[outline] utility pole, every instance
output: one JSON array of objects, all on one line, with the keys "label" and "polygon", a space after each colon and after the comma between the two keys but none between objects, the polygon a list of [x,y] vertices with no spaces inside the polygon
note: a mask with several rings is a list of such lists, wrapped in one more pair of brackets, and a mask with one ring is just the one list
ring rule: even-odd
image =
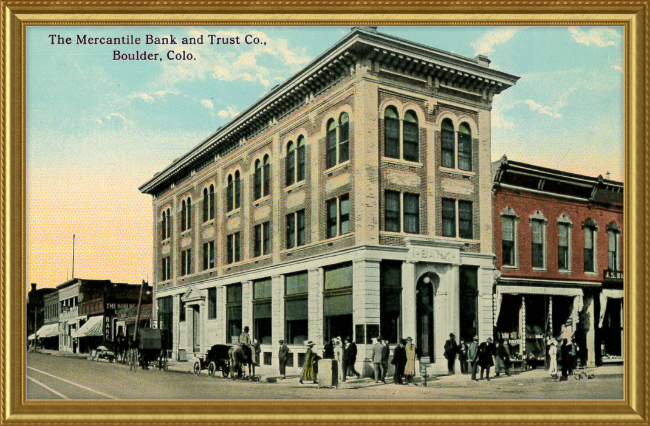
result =
[{"label": "utility pole", "polygon": [[74,279],[74,272],[75,254],[75,236],[73,233],[73,243],[72,260],[72,279]]},{"label": "utility pole", "polygon": [[137,309],[136,320],[135,329],[133,338],[134,342],[136,338],[138,333],[141,310],[141,307],[144,289],[144,288],[147,283],[143,279],[141,286],[140,292]]}]

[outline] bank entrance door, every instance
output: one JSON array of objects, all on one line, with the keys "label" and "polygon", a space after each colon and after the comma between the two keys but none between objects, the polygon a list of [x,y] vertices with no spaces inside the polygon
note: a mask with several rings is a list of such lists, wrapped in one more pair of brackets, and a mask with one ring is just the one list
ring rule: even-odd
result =
[{"label": "bank entrance door", "polygon": [[421,362],[424,363],[432,362],[434,358],[434,333],[433,306],[433,286],[430,278],[426,276],[419,280],[417,287],[416,300],[417,298],[417,335],[416,344],[421,353]]},{"label": "bank entrance door", "polygon": [[193,308],[193,350],[195,353],[200,352],[200,308],[197,306]]}]

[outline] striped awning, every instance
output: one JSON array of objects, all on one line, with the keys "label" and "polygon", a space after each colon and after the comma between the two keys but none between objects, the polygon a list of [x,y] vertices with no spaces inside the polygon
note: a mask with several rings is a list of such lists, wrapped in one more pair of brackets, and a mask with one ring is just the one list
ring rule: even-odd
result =
[{"label": "striped awning", "polygon": [[[54,323],[56,324],[50,324],[42,326],[37,332],[38,338],[45,338],[57,336],[59,334],[58,329],[58,323]],[[35,336],[35,334],[31,334],[28,338],[28,340],[34,340]]]},{"label": "striped awning", "polygon": [[103,316],[96,316],[92,317],[89,317],[87,322],[77,331],[72,333],[72,337],[75,338],[82,337],[101,336],[103,335],[102,324]]}]

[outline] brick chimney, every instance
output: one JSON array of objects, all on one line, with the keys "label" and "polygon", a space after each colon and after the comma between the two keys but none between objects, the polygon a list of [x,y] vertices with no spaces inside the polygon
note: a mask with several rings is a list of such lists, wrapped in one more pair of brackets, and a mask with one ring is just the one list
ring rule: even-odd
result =
[{"label": "brick chimney", "polygon": [[31,283],[31,291],[36,291],[36,288],[37,284],[35,283]]}]

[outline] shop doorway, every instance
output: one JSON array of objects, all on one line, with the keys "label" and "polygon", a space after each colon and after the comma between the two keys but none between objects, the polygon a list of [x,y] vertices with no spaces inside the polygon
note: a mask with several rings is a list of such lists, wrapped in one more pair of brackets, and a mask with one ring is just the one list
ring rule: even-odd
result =
[{"label": "shop doorway", "polygon": [[428,363],[435,359],[434,348],[434,298],[435,290],[439,281],[439,277],[435,274],[431,273],[427,273],[419,279],[416,289],[416,310],[417,332],[416,344],[419,349],[422,363]]},{"label": "shop doorway", "polygon": [[623,299],[619,299],[609,298],[607,302],[603,324],[601,331],[602,340],[601,341],[601,355],[603,359],[616,359],[622,357],[623,309],[622,303]]},{"label": "shop doorway", "polygon": [[193,316],[193,350],[195,353],[200,352],[200,309],[199,305],[192,308]]}]

